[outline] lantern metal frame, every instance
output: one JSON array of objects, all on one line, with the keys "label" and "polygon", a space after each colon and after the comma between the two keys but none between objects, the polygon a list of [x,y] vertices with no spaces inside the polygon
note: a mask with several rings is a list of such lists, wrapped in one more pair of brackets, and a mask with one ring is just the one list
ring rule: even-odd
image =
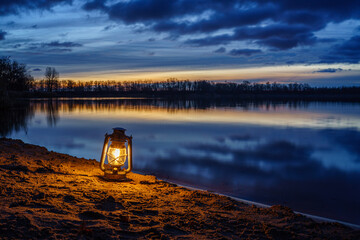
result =
[{"label": "lantern metal frame", "polygon": [[[113,133],[111,134],[105,134],[105,136],[101,157],[100,164],[100,168],[105,174],[105,178],[116,180],[126,178],[126,174],[132,171],[132,136],[127,136],[125,133],[126,129],[122,128],[113,128]],[[111,167],[110,165],[110,168],[105,165],[106,156],[109,148],[109,145],[108,147],[110,140],[111,142],[116,141],[122,141],[127,142],[127,161],[124,161],[128,163],[126,164],[128,165],[126,169],[122,169],[122,166],[118,167]]]}]

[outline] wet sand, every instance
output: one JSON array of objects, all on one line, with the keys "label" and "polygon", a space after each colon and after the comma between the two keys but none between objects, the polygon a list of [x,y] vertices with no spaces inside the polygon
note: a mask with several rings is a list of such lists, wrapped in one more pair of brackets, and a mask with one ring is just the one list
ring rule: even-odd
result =
[{"label": "wet sand", "polygon": [[43,147],[23,143],[22,141],[2,138],[0,144],[0,239],[360,239],[360,231],[338,223],[318,222],[299,214],[284,206],[275,206],[263,208],[205,191],[192,190],[159,180],[152,176],[129,173],[127,182],[112,182],[104,180],[96,160],[89,160],[49,151]]}]

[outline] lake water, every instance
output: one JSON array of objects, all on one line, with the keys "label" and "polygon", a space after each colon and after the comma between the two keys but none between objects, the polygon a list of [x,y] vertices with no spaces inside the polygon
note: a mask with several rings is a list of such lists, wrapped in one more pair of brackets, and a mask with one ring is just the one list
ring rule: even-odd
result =
[{"label": "lake water", "polygon": [[265,204],[282,204],[301,212],[344,221],[360,225],[360,103],[319,102],[223,101],[173,101],[149,99],[65,99],[54,101],[35,99],[21,107],[0,114],[1,127],[0,132],[3,136],[21,139],[25,142],[44,146],[51,150],[81,157],[99,160],[105,133],[111,133],[113,127],[122,127],[127,129],[127,135],[133,135],[134,172],[153,174],[159,178],[182,184]]}]

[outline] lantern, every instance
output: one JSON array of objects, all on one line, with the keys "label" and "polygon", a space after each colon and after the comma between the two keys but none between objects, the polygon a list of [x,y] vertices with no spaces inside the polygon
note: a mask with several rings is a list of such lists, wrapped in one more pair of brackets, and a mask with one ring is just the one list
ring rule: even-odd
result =
[{"label": "lantern", "polygon": [[[105,178],[117,180],[118,179],[124,179],[128,173],[132,170],[132,136],[125,135],[126,129],[122,128],[113,128],[113,133],[109,135],[105,133],[105,138],[101,157],[100,164],[100,168],[105,174]],[[127,168],[124,167],[127,162]]]}]

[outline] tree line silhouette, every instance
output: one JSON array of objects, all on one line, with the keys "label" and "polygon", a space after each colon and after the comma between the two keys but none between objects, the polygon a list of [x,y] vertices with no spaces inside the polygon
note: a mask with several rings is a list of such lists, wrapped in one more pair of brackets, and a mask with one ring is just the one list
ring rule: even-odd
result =
[{"label": "tree line silhouette", "polygon": [[[268,82],[264,84],[260,83],[252,83],[248,81],[244,81],[240,83],[228,82],[216,82],[204,80],[191,81],[189,80],[179,80],[175,78],[170,78],[165,81],[137,80],[139,81],[89,81],[55,80],[50,91],[61,93],[68,92],[118,93],[149,94],[173,94],[177,95],[186,94],[228,94],[232,95],[241,94],[267,94],[265,93],[281,94],[285,93],[310,94],[322,93],[333,94],[341,93],[352,94],[356,94],[360,93],[360,87],[312,87],[308,84],[298,83],[280,84],[275,82],[273,83]],[[48,79],[34,81],[30,91],[37,92],[49,92]]]},{"label": "tree line silhouette", "polygon": [[96,96],[160,96],[169,97],[184,96],[188,97],[197,96],[216,97],[220,96],[225,97],[252,97],[256,95],[258,97],[282,97],[287,98],[305,96],[325,95],[337,98],[344,97],[360,100],[360,87],[312,87],[308,84],[304,83],[292,83],[286,84],[272,83],[268,82],[264,84],[260,83],[252,83],[248,81],[244,81],[240,83],[234,82],[219,82],[203,80],[192,81],[188,80],[179,80],[175,78],[170,78],[164,81],[139,80],[137,81],[87,81],[59,80],[59,73],[54,67],[47,67],[45,71],[44,78],[40,80],[34,80],[26,68],[26,65],[10,59],[10,57],[2,57],[0,60],[0,105],[4,100],[9,100],[9,92],[17,92],[28,93],[22,96],[35,97],[42,96],[49,97]]}]

